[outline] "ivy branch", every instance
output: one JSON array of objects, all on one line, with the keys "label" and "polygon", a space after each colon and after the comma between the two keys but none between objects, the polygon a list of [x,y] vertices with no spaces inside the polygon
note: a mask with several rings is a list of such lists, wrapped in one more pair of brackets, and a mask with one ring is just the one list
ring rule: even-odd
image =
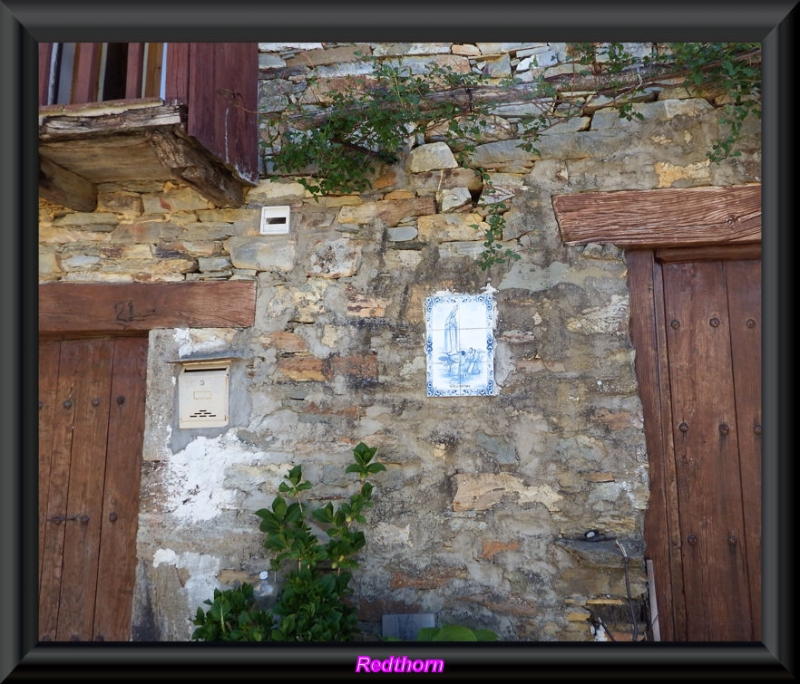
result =
[{"label": "ivy branch", "polygon": [[720,162],[729,157],[740,156],[741,150],[737,148],[745,121],[750,117],[761,118],[761,49],[758,43],[732,43],[681,42],[679,43],[650,43],[650,52],[637,60],[623,43],[572,43],[569,48],[578,63],[587,68],[576,75],[585,79],[578,87],[587,88],[591,82],[596,84],[598,93],[613,97],[622,117],[643,119],[626,98],[649,87],[668,85],[681,85],[695,96],[707,98],[722,108],[723,114],[720,121],[723,125],[717,140],[713,142],[706,156],[713,162]]},{"label": "ivy branch", "polygon": [[520,147],[536,156],[540,133],[570,116],[581,116],[587,103],[571,94],[586,89],[611,98],[621,117],[643,119],[630,99],[648,87],[678,83],[715,103],[723,102],[722,132],[707,156],[716,162],[741,153],[736,146],[748,116],[760,116],[760,46],[750,43],[650,43],[650,54],[634,55],[625,43],[568,43],[574,66],[572,74],[547,79],[542,68],[533,83],[493,79],[479,71],[462,72],[432,63],[420,74],[391,60],[363,57],[374,66],[370,76],[351,77],[342,89],[323,91],[316,76],[306,80],[305,91],[287,95],[287,105],[278,111],[264,113],[267,155],[279,173],[299,176],[298,181],[314,196],[369,191],[378,165],[397,162],[417,141],[438,139],[448,143],[461,167],[474,169],[483,182],[483,202],[475,201],[485,217],[484,240],[478,264],[482,270],[520,256],[503,242],[507,206],[501,201],[491,202],[494,187],[488,170],[471,161],[491,122],[493,109],[500,103],[526,103],[535,113],[519,119],[512,135],[521,140]]}]

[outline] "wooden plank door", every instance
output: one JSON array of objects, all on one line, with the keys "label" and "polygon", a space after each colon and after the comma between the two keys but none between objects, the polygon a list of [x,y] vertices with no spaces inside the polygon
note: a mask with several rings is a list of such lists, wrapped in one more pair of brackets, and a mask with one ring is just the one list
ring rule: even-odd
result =
[{"label": "wooden plank door", "polygon": [[660,261],[658,252],[628,252],[632,308],[632,327],[644,411],[651,479],[651,499],[645,523],[647,555],[653,562],[659,611],[659,625],[663,640],[692,641],[761,641],[761,457],[760,453],[761,393],[761,316],[760,259],[725,259],[725,249],[713,250],[708,257],[681,260],[680,250],[668,250],[668,258]]},{"label": "wooden plank door", "polygon": [[[752,383],[737,389],[736,376],[753,376],[753,363],[760,368],[760,357],[739,359],[745,368],[735,368],[733,348],[753,347],[752,339],[760,334],[760,325],[748,329],[740,308],[730,306],[729,298],[740,302],[754,296],[748,285],[760,278],[736,278],[737,272],[760,272],[760,263],[728,269],[724,260],[665,264],[663,268],[668,363],[670,372],[677,486],[687,623],[686,636],[689,641],[729,640],[751,640],[754,635],[753,608],[751,604],[750,573],[756,566],[749,562],[748,539],[758,539],[760,534],[747,531],[760,521],[760,487],[743,477],[743,468],[750,473],[756,464],[740,451],[740,433],[753,431],[752,421],[758,420],[758,404],[752,401]],[[737,415],[737,400],[744,399],[751,409]]]},{"label": "wooden plank door", "polygon": [[762,483],[761,438],[762,431],[761,420],[762,383],[761,368],[761,260],[725,262],[727,280],[737,285],[728,289],[728,301],[731,325],[732,362],[736,408],[736,418],[744,516],[744,534],[751,606],[751,640],[761,641],[762,593],[761,565],[762,561],[761,534]]},{"label": "wooden plank door", "polygon": [[80,339],[43,339],[39,346],[39,640],[110,641],[129,641],[135,566],[135,551],[144,414],[147,339],[134,337],[105,337]]}]

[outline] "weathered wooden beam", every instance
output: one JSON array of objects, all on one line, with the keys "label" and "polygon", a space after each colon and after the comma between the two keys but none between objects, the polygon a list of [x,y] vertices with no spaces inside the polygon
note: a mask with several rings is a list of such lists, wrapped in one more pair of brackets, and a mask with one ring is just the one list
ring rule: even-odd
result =
[{"label": "weathered wooden beam", "polygon": [[749,243],[747,244],[723,245],[714,245],[680,248],[682,247],[657,249],[655,255],[656,260],[663,263],[677,262],[719,260],[761,260],[761,243]]},{"label": "weathered wooden beam", "polygon": [[252,327],[255,317],[256,281],[239,281],[164,283],[124,283],[112,284],[90,283],[48,283],[39,285],[39,333],[58,334],[105,333],[122,334],[159,328],[226,327]]},{"label": "weathered wooden beam", "polygon": [[220,163],[216,162],[187,139],[178,135],[177,131],[161,130],[153,130],[149,137],[154,150],[161,164],[170,169],[175,177],[185,182],[220,207],[238,207],[243,203],[243,189],[241,183]]},{"label": "weathered wooden beam", "polygon": [[563,240],[568,244],[584,244],[590,242],[611,243],[625,247],[669,247],[685,245],[745,243],[761,242],[761,186],[757,185],[722,187],[671,188],[641,191],[591,192],[569,195],[558,195],[553,198],[553,205]]},{"label": "weathered wooden beam", "polygon": [[48,200],[80,212],[90,212],[95,210],[97,205],[97,193],[96,186],[86,178],[61,167],[45,157],[40,155],[39,160],[39,192],[41,196]]},{"label": "weathered wooden beam", "polygon": [[186,119],[185,107],[177,105],[163,105],[160,100],[114,100],[113,101],[83,105],[61,105],[39,108],[39,142],[61,142],[108,134],[131,133],[184,124]]}]

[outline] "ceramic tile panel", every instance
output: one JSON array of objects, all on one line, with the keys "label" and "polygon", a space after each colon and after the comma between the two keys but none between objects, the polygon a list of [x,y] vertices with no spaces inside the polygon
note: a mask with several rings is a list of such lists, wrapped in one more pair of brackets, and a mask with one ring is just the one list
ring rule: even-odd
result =
[{"label": "ceramic tile panel", "polygon": [[441,397],[450,396],[489,396],[498,393],[494,378],[494,334],[496,310],[493,294],[489,293],[474,295],[443,293],[426,298],[426,330],[427,396]]}]

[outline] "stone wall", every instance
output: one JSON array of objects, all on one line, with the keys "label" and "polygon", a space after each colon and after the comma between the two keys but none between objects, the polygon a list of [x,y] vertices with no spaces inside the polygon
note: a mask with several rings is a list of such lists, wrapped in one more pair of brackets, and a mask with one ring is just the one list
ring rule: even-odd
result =
[{"label": "stone wall", "polygon": [[[638,612],[645,602],[643,518],[648,502],[648,469],[629,323],[625,254],[612,244],[567,245],[560,238],[551,197],[586,191],[743,184],[760,180],[760,141],[757,121],[746,132],[742,156],[714,165],[705,156],[720,127],[720,109],[674,85],[651,89],[634,107],[643,120],[623,120],[601,100],[582,117],[569,119],[544,133],[536,155],[519,148],[515,132],[520,108],[497,106],[508,132],[478,146],[472,162],[487,169],[508,207],[504,239],[521,258],[481,272],[475,261],[483,240],[471,225],[486,217],[475,170],[458,168],[440,142],[421,139],[401,162],[380,168],[369,193],[313,199],[294,178],[266,178],[250,191],[242,209],[218,209],[188,188],[169,182],[101,185],[97,211],[85,214],[40,201],[40,281],[160,281],[250,279],[257,281],[256,324],[250,329],[159,329],[151,332],[134,627],[134,639],[185,640],[192,634],[191,617],[216,588],[254,579],[268,564],[254,511],[269,505],[288,469],[299,463],[320,499],[348,496],[352,490],[343,470],[359,440],[375,447],[387,470],[376,478],[375,506],[364,529],[368,541],[353,581],[363,632],[377,635],[384,613],[435,613],[437,622],[491,628],[506,640],[579,641],[595,639],[588,616],[594,611],[620,632],[631,630],[622,550],[612,541],[587,542],[590,529],[618,540],[630,559],[630,587]],[[564,44],[262,45],[260,94],[263,109],[279,108],[286,97],[302,97],[308,76],[334,80],[370,70],[363,53],[418,66],[431,60],[460,69],[479,69],[494,77],[533,78],[535,68],[557,75],[571,69]],[[497,309],[494,396],[426,397],[425,298],[442,291],[470,294],[492,291]],[[178,429],[174,361],[197,354],[231,356],[231,420],[228,428]],[[259,235],[260,208],[266,205],[290,206],[291,223],[288,235]]]}]

